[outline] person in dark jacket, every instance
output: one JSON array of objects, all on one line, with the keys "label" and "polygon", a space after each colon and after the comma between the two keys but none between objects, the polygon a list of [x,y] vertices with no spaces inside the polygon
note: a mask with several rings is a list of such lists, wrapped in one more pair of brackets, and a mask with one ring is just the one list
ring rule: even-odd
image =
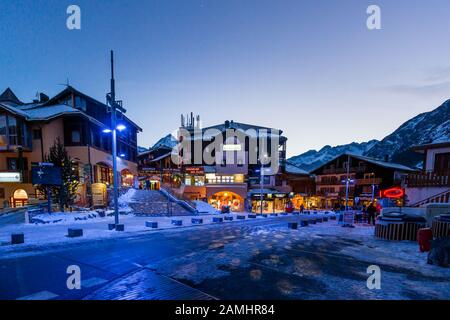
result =
[{"label": "person in dark jacket", "polygon": [[375,221],[376,213],[377,212],[376,208],[373,203],[369,203],[371,204],[367,207],[368,222],[370,225],[372,220],[373,221],[373,225],[375,225]]}]

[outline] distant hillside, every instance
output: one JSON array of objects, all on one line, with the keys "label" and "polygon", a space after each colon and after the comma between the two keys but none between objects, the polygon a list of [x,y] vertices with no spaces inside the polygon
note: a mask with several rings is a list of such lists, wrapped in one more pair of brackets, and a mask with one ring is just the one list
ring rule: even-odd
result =
[{"label": "distant hillside", "polygon": [[370,149],[379,142],[376,140],[372,140],[368,142],[358,143],[354,142],[346,145],[337,146],[333,147],[328,145],[324,147],[318,151],[314,150],[311,150],[297,156],[292,157],[288,160],[292,163],[307,171],[311,171],[316,168],[339,155],[348,152],[358,155],[363,155],[370,150]]},{"label": "distant hillside", "polygon": [[430,112],[423,113],[407,121],[391,134],[380,141],[374,140],[364,143],[352,143],[345,145],[333,147],[329,146],[323,147],[320,151],[312,150],[289,159],[294,164],[305,170],[309,171],[319,166],[344,152],[348,152],[380,159],[384,159],[388,156],[390,161],[395,162],[414,167],[420,165],[422,159],[421,155],[408,150],[415,145],[444,141],[450,141],[450,100],[446,100],[441,106]]}]

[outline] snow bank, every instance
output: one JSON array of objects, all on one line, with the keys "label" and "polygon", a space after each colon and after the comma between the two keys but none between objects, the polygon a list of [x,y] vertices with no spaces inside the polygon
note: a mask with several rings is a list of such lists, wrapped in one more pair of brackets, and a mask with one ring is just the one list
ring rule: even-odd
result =
[{"label": "snow bank", "polygon": [[136,202],[133,199],[136,190],[132,188],[130,188],[125,194],[121,195],[118,199],[118,203],[120,207],[128,207],[128,204],[132,202]]},{"label": "snow bank", "polygon": [[214,208],[214,207],[207,203],[203,201],[195,200],[194,202],[199,213],[218,214],[220,213],[220,211]]}]

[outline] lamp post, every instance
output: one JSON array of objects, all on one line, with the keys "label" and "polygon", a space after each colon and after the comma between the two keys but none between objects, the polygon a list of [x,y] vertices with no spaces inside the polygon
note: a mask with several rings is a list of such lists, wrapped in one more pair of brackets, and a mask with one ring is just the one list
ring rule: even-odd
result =
[{"label": "lamp post", "polygon": [[114,59],[113,52],[111,49],[111,92],[107,96],[107,102],[111,108],[111,129],[104,130],[104,132],[112,132],[112,145],[113,179],[113,191],[114,207],[115,225],[119,224],[118,197],[118,186],[117,163],[117,130],[121,131],[125,129],[125,126],[121,124],[117,125],[117,116],[116,112],[118,111],[125,114],[126,110],[122,106],[121,101],[116,101],[115,96],[115,90],[114,67]]},{"label": "lamp post", "polygon": [[347,166],[346,184],[346,196],[345,207],[345,211],[348,211],[348,207],[349,193],[350,175],[350,155],[348,155]]},{"label": "lamp post", "polygon": [[260,160],[261,167],[260,168],[260,213],[262,216],[263,212],[263,194],[264,176],[264,171],[263,162],[267,157],[267,155],[265,153]]}]

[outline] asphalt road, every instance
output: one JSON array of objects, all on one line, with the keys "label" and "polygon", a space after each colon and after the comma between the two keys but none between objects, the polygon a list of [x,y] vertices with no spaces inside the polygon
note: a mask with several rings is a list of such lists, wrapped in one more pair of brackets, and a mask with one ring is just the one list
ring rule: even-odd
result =
[{"label": "asphalt road", "polygon": [[[370,292],[365,285],[367,276],[365,271],[369,263],[338,253],[339,249],[349,246],[363,246],[360,242],[347,239],[320,237],[306,241],[295,237],[301,230],[288,230],[287,222],[302,219],[297,216],[275,218],[260,218],[247,221],[209,225],[155,232],[128,238],[102,240],[63,246],[35,255],[9,259],[0,259],[0,299],[340,299],[403,298],[409,299],[424,298],[445,298],[445,296],[421,295],[420,288],[410,291],[406,288],[395,289],[400,296],[391,296],[393,290],[376,293]],[[448,285],[448,279],[430,277],[401,267],[387,265],[382,267],[388,271],[395,285],[395,277],[409,278],[415,281],[434,282],[440,285]],[[82,283],[81,289],[68,290],[66,283],[68,276],[67,269],[71,264],[80,267]]]}]

